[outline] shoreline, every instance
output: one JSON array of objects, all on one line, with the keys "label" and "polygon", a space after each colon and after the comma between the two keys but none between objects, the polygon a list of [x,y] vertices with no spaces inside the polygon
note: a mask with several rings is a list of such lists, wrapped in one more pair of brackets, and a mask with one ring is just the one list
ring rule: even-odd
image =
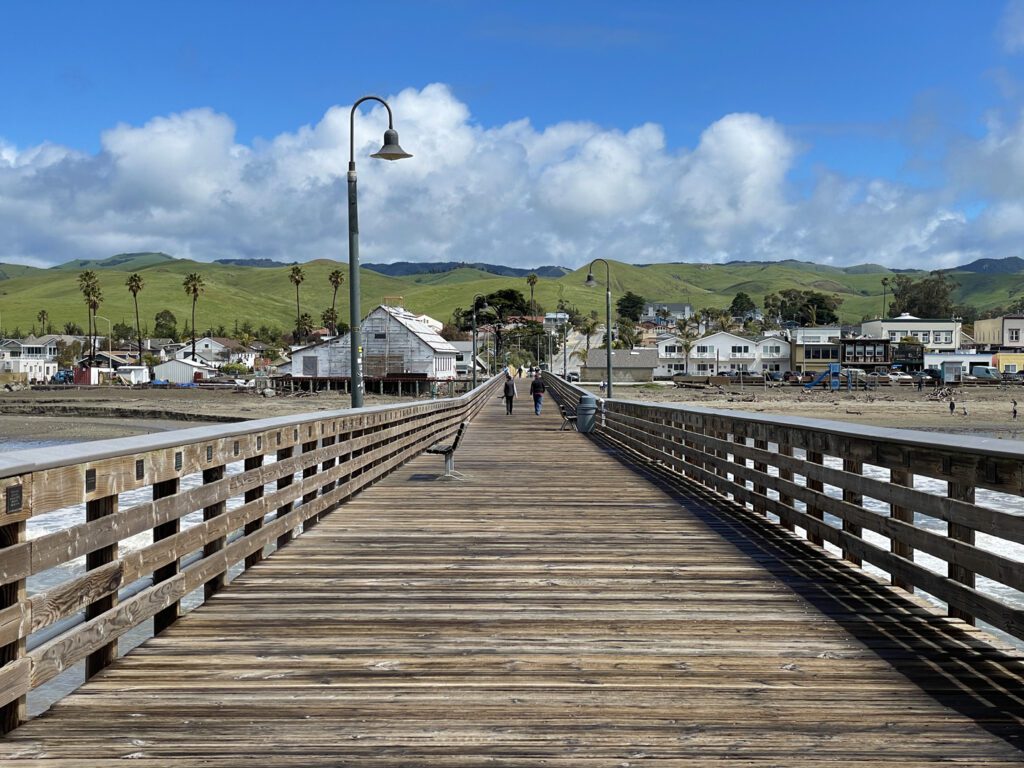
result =
[{"label": "shoreline", "polygon": [[[58,393],[51,391],[23,391],[0,395],[0,453],[6,441],[51,440],[77,442],[156,433],[201,426],[348,408],[350,399],[334,391],[295,397],[262,398],[249,394],[223,391],[171,390],[92,389]],[[615,387],[616,399],[828,420],[866,425],[1024,441],[1024,418],[1011,419],[1012,398],[1024,402],[1024,387],[976,387],[955,392],[956,412],[950,416],[949,400],[935,400],[911,387],[889,387],[870,392],[846,392],[808,391],[793,387],[771,389],[740,387],[689,389],[650,383]],[[426,399],[368,396],[367,405],[417,402]],[[598,386],[584,383],[583,388],[601,397]],[[967,415],[962,411],[966,400]]]}]

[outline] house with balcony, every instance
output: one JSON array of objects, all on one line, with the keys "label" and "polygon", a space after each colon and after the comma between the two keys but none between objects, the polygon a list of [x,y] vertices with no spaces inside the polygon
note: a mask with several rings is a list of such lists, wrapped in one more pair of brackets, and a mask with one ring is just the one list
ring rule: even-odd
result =
[{"label": "house with balcony", "polygon": [[864,322],[861,327],[861,335],[868,338],[887,339],[892,343],[897,343],[906,338],[910,338],[922,345],[923,351],[929,353],[954,352],[962,347],[962,322],[957,318],[940,319],[921,319],[905,313],[896,318],[881,319]]},{"label": "house with balcony", "polygon": [[840,341],[840,362],[843,367],[858,368],[867,372],[881,368],[888,369],[895,363],[892,353],[893,343],[886,339],[845,338]]},{"label": "house with balcony", "polygon": [[658,340],[659,364],[654,375],[665,378],[680,373],[702,376],[718,375],[733,371],[764,372],[781,372],[790,368],[791,342],[781,336],[746,337],[724,331],[720,331],[695,340],[689,354],[685,352],[682,340],[674,336],[667,336]]}]

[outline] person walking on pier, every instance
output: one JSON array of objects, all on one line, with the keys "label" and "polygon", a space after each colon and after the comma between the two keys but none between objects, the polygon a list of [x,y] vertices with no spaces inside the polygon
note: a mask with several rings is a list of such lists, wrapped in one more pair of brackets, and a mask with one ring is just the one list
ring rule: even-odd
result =
[{"label": "person walking on pier", "polygon": [[546,390],[541,374],[537,373],[534,379],[531,383],[530,392],[533,398],[534,406],[536,415],[541,415],[543,397]]},{"label": "person walking on pier", "polygon": [[513,411],[513,404],[514,400],[517,395],[517,391],[515,382],[510,373],[506,373],[506,378],[504,384],[503,394],[506,405],[506,415],[512,415]]}]

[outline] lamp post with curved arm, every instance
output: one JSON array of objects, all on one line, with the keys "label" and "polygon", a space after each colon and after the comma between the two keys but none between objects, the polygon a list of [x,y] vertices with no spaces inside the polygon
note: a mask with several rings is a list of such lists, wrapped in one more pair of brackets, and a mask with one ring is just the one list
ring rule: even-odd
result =
[{"label": "lamp post with curved arm", "polygon": [[393,129],[393,118],[390,106],[380,97],[370,95],[358,99],[352,106],[350,116],[350,158],[347,177],[348,194],[350,317],[350,356],[351,366],[350,375],[351,407],[356,408],[363,407],[363,394],[360,293],[357,194],[357,179],[354,155],[354,117],[356,110],[363,102],[373,100],[383,105],[387,109],[389,126],[384,135],[384,143],[381,149],[370,157],[389,160],[395,160],[412,157],[399,146],[398,132]]},{"label": "lamp post with curved arm", "polygon": [[593,287],[598,284],[593,275],[594,264],[599,261],[604,263],[606,270],[606,366],[607,385],[606,396],[610,398],[612,394],[612,343],[611,310],[610,267],[607,261],[602,258],[592,260],[585,283],[586,287]]},{"label": "lamp post with curved arm", "polygon": [[473,298],[472,321],[472,358],[471,362],[472,376],[472,388],[475,389],[477,385],[476,361],[477,359],[477,299],[484,299],[483,303],[480,309],[483,310],[489,309],[485,298],[482,294],[476,294]]}]

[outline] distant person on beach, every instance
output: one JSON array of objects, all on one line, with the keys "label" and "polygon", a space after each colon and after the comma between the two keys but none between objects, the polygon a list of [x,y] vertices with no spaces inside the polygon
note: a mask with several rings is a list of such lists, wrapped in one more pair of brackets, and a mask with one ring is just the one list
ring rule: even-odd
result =
[{"label": "distant person on beach", "polygon": [[955,415],[956,405],[955,401],[951,399],[949,406],[950,415]]},{"label": "distant person on beach", "polygon": [[1012,420],[1016,420],[1018,415],[1017,408],[1017,402],[1014,398],[1011,402],[1012,402]]},{"label": "distant person on beach", "polygon": [[504,384],[503,394],[506,405],[506,415],[512,415],[513,411],[513,402],[517,394],[516,386],[515,382],[510,373],[506,373],[506,378]]},{"label": "distant person on beach", "polygon": [[530,392],[533,398],[536,415],[540,415],[542,406],[543,397],[546,390],[541,374],[539,372],[531,383]]}]

